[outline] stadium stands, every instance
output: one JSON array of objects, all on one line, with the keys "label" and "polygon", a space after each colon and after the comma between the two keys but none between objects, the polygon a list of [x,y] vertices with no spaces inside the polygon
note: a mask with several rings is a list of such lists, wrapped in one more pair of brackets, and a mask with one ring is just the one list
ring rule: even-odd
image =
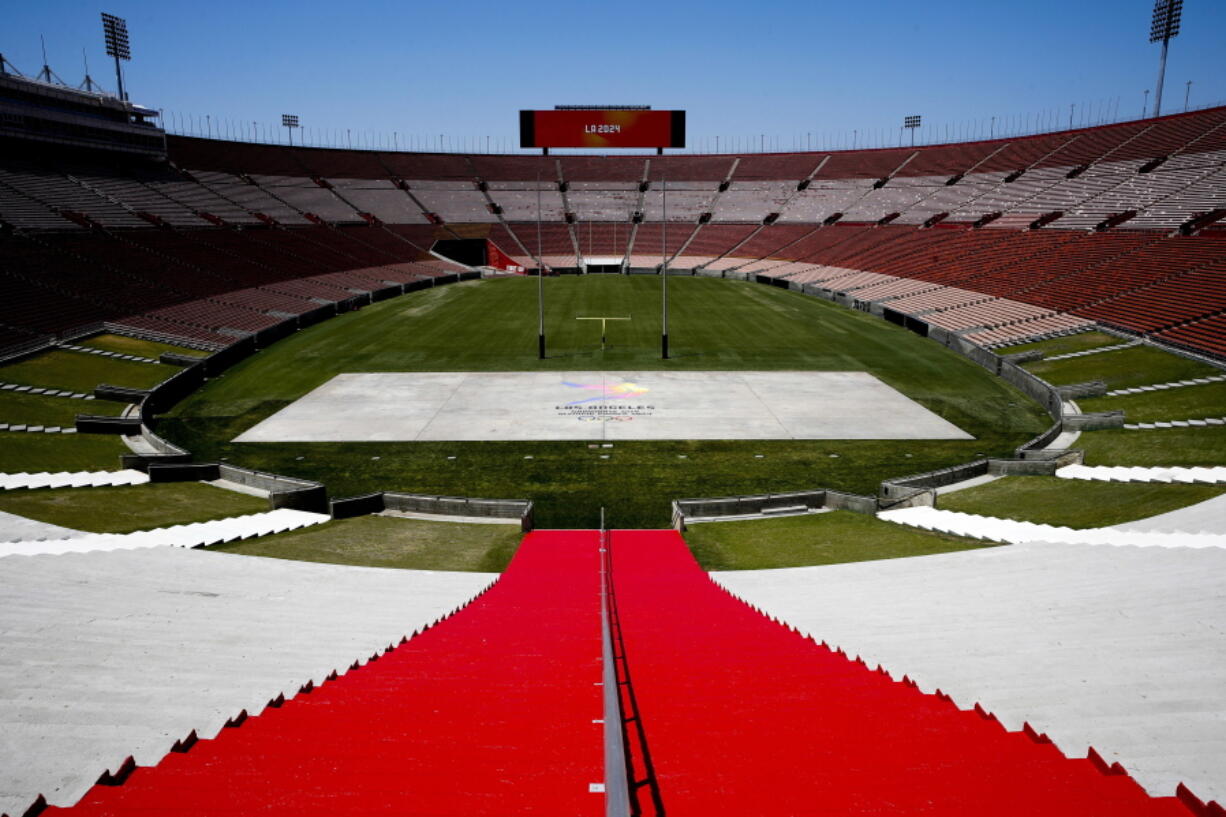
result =
[{"label": "stadium stands", "polygon": [[1222,548],[1113,547],[1032,543],[913,558],[818,567],[714,573],[715,580],[749,603],[873,666],[880,664],[897,679],[905,674],[927,693],[940,688],[964,711],[981,704],[1012,731],[1029,726],[1048,735],[1067,756],[1083,757],[1093,745],[1109,763],[1119,762],[1151,793],[1169,794],[1182,782],[1203,799],[1223,799],[1220,772],[1226,750],[1220,731],[1213,728],[1222,704],[1223,664],[1204,660],[1213,650],[1212,578],[1226,558]]},{"label": "stadium stands", "polygon": [[[967,309],[930,320],[964,333],[1015,325],[1009,333],[975,334],[971,340],[989,344],[1073,329],[1092,321],[1221,356],[1225,232],[1214,225],[1226,182],[1226,107],[1187,114],[1023,138],[907,149],[723,156],[601,157],[474,156],[287,148],[170,137],[168,163],[131,159],[116,162],[66,150],[9,150],[0,164],[0,285],[16,305],[0,326],[10,347],[104,322],[155,335],[217,347],[319,305],[344,303],[388,285],[428,278],[432,241],[469,234],[478,227],[523,267],[537,267],[537,217],[541,218],[541,261],[556,269],[579,268],[590,256],[597,265],[655,269],[668,254],[671,268],[714,274],[750,272],[845,292],[910,314]],[[981,310],[972,293],[1035,307],[1030,312],[1003,303]],[[661,243],[667,180],[668,244]]]},{"label": "stadium stands", "polygon": [[[257,660],[265,695],[249,692],[251,671],[236,671],[221,695],[205,689],[235,716],[244,705],[251,716],[224,730],[215,718],[202,729],[180,716],[178,729],[198,728],[202,740],[185,752],[148,753],[122,786],[95,785],[70,812],[76,814],[139,814],[174,809],[177,814],[217,814],[232,811],[307,814],[368,814],[373,806],[402,813],[445,815],[497,813],[603,814],[604,802],[592,785],[602,780],[599,574],[596,532],[538,532],[527,537],[503,576],[459,614],[431,627],[490,580],[487,574],[440,574],[284,563],[280,576],[268,560],[254,560],[255,575],[238,577],[238,594],[216,580],[229,563],[252,560],[206,554],[196,556],[202,584],[240,597],[224,621],[233,627],[241,610],[257,618],[258,637],[277,645],[276,653]],[[267,623],[261,615],[271,600],[242,598],[262,577],[276,579],[294,601]],[[285,677],[315,680],[337,668],[344,673],[300,694],[285,688]],[[269,631],[300,622],[284,644]],[[165,629],[181,633],[188,619],[177,616]],[[239,649],[218,651],[218,662],[235,660]],[[296,592],[311,580],[319,599]],[[263,709],[263,702],[281,693],[286,700]],[[210,630],[220,636],[226,628],[210,621]],[[358,596],[376,603],[351,605]],[[64,796],[57,801],[69,806],[76,797]],[[341,597],[352,610],[335,606]]]},{"label": "stadium stands", "polygon": [[[1102,774],[1082,753],[1065,755],[1037,735],[1006,731],[996,719],[960,709],[946,697],[923,692],[796,632],[729,598],[697,565],[679,534],[669,531],[614,531],[610,539],[617,622],[634,697],[629,716],[642,725],[643,744],[629,741],[644,814],[813,813],[814,805],[829,814],[912,813],[953,814],[1187,814],[1174,797],[1150,798],[1127,776]],[[791,581],[788,571],[746,571],[718,576],[735,588],[741,587],[755,602],[824,633],[833,631],[813,608],[846,625],[838,645],[858,650],[856,627],[871,634],[878,619],[892,622],[880,632],[898,635],[901,650],[923,630],[924,608],[912,596],[935,597],[934,588],[921,584],[873,607],[877,615],[852,616],[824,596],[835,595],[847,606],[858,606],[858,596],[831,581],[829,594],[811,592],[811,580],[830,568],[794,569],[802,581]],[[954,677],[964,654],[922,637],[906,654],[913,658],[935,650]],[[860,593],[882,592],[873,580],[884,563],[845,566]],[[996,624],[992,615],[972,615],[955,603],[956,619],[968,630]],[[1017,664],[1016,644],[1003,651],[1003,664]],[[1051,718],[1032,722],[1038,731],[1064,724]],[[921,570],[950,556],[894,561],[923,563]],[[1092,661],[1095,645],[1089,641],[1080,655]],[[1043,559],[1031,557],[1032,569],[1042,571]],[[1042,677],[1040,655],[1031,674]],[[899,621],[916,622],[918,627],[897,627]]]},{"label": "stadium stands", "polygon": [[[380,653],[469,601],[496,577],[489,574],[375,569],[313,564],[164,547],[146,550],[5,558],[0,580],[0,613],[7,625],[1,637],[7,695],[0,720],[7,747],[0,786],[0,813],[22,815],[40,795],[51,805],[68,806],[77,801],[107,769],[117,773],[129,755],[142,767],[157,764],[176,745],[233,733],[226,725],[284,700],[325,682],[329,676]],[[60,664],[32,674],[29,667],[45,664],[53,655]]]}]

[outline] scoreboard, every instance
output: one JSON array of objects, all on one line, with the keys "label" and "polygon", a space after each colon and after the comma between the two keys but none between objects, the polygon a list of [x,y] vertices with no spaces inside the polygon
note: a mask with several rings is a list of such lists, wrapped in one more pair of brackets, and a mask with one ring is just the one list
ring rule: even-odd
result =
[{"label": "scoreboard", "polygon": [[577,106],[545,110],[520,110],[520,146],[524,148],[680,148],[685,147],[685,111],[603,107],[582,108]]}]

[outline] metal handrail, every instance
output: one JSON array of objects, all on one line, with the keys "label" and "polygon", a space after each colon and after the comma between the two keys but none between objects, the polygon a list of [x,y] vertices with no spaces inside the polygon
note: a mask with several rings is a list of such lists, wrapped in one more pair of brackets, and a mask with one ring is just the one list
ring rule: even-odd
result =
[{"label": "metal handrail", "polygon": [[611,623],[609,551],[611,539],[605,526],[604,511],[602,506],[599,545],[601,590],[603,724],[605,808],[606,817],[630,817],[629,787],[625,750],[620,688],[614,655]]}]

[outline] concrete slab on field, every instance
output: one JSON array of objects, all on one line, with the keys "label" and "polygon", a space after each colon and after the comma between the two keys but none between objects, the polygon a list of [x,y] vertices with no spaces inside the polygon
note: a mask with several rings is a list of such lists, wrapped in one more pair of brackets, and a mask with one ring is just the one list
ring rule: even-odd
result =
[{"label": "concrete slab on field", "polygon": [[764,439],[969,439],[973,437],[867,373],[791,371],[767,372],[655,371],[651,372],[364,373],[341,374],[235,438],[236,442],[468,441],[581,440]]}]

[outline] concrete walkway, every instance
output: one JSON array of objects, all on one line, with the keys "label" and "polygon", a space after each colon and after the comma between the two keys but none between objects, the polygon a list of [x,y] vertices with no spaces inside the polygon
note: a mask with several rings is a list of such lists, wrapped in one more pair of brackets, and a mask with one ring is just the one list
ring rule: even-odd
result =
[{"label": "concrete walkway", "polygon": [[331,671],[344,672],[355,661],[363,661],[467,602],[496,577],[490,574],[396,570],[326,565],[171,548],[5,559],[0,579],[0,812],[20,816],[40,793],[53,805],[73,804],[105,770],[116,770],[130,754],[139,765],[152,765],[193,729],[201,737],[211,737],[242,710],[254,715],[279,694],[292,698],[305,683],[320,684]]},{"label": "concrete walkway", "polygon": [[0,543],[35,540],[62,539],[68,539],[86,535],[84,532],[31,519],[18,515],[0,511]]},{"label": "concrete walkway", "polygon": [[1183,531],[1208,532],[1226,535],[1226,494],[1202,502],[1152,517],[1114,526],[1117,530],[1132,531]]}]

